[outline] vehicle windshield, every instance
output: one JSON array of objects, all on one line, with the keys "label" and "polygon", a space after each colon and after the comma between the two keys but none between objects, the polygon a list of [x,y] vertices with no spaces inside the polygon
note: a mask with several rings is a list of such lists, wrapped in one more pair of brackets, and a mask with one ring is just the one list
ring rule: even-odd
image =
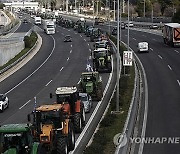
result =
[{"label": "vehicle windshield", "polygon": [[40,122],[45,123],[53,122],[54,121],[57,119],[59,119],[59,115],[60,116],[58,111],[49,111],[47,112],[39,112],[41,113],[37,112],[37,113],[40,117]]},{"label": "vehicle windshield", "polygon": [[47,28],[54,28],[54,25],[47,25]]},{"label": "vehicle windshield", "polygon": [[70,102],[71,98],[70,100],[70,95],[66,94],[68,95],[57,95],[57,102],[61,104],[61,103],[66,102]]},{"label": "vehicle windshield", "polygon": [[87,101],[87,99],[88,101],[87,96],[80,96],[81,101]]},{"label": "vehicle windshield", "polygon": [[2,95],[0,95],[0,101],[4,101],[4,96]]},{"label": "vehicle windshield", "polygon": [[106,52],[102,51],[97,51],[99,52],[95,52],[95,56],[100,57],[104,57],[106,54]]}]

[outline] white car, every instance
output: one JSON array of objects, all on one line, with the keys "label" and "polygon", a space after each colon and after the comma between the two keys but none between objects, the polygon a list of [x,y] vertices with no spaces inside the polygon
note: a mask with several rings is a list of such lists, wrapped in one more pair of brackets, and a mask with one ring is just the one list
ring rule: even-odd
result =
[{"label": "white car", "polygon": [[9,107],[9,102],[8,97],[4,94],[0,94],[0,112],[1,112],[5,111],[3,110]]},{"label": "white car", "polygon": [[129,25],[129,27],[133,27],[134,25],[132,21],[129,21],[129,24],[128,23],[127,21],[126,26],[127,28],[128,26]]},{"label": "white car", "polygon": [[137,49],[138,47],[138,52],[149,52],[149,50],[148,43],[146,42],[140,42],[139,41],[138,45]]}]

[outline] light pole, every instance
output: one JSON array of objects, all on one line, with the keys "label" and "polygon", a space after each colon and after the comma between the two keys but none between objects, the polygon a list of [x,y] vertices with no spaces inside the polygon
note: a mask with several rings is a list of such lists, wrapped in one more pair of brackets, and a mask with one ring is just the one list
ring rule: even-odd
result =
[{"label": "light pole", "polygon": [[145,8],[146,4],[145,0],[144,1],[144,18],[145,16]]},{"label": "light pole", "polygon": [[114,21],[116,21],[116,1],[114,0]]}]

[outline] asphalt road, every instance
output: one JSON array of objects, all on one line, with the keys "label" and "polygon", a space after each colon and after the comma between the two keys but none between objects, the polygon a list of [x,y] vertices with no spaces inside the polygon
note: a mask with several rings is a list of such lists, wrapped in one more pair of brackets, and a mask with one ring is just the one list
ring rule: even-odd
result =
[{"label": "asphalt road", "polygon": [[[36,27],[35,28],[43,39],[43,43],[40,50],[30,61],[14,74],[10,76],[5,80],[0,83],[0,93],[6,93],[10,101],[10,107],[0,114],[0,124],[15,123],[23,123],[27,122],[27,114],[32,112],[33,108],[42,104],[50,104],[54,102],[55,98],[51,100],[49,97],[50,92],[54,93],[56,88],[60,86],[72,86],[76,85],[79,80],[81,74],[86,68],[87,60],[89,60],[90,52],[93,47],[92,42],[82,34],[75,32],[71,29],[67,29],[57,26],[56,30],[56,34],[52,35],[46,35],[40,28]],[[28,31],[31,27],[31,23],[25,24],[23,23],[20,27],[17,32],[19,33]],[[105,87],[109,77],[108,73],[102,74],[103,82],[103,90]],[[63,42],[64,38],[69,33],[72,37],[73,41],[68,43]],[[86,122],[87,122],[98,102],[93,102],[93,107],[90,113],[86,114]],[[38,98],[35,105],[34,97]],[[111,91],[109,91],[109,96],[111,95]],[[79,134],[77,134],[76,139],[78,138]]]}]

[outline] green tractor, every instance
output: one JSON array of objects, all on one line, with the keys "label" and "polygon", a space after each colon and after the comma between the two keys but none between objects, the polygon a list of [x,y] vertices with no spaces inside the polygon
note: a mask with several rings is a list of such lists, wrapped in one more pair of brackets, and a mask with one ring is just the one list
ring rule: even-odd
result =
[{"label": "green tractor", "polygon": [[0,127],[0,153],[3,154],[41,154],[46,153],[45,150],[39,142],[34,142],[34,140],[32,136],[32,125],[30,124],[8,124]]},{"label": "green tractor", "polygon": [[97,48],[99,49],[95,49],[92,54],[93,62],[93,70],[100,72],[105,72],[110,73],[112,69],[111,60],[111,54],[109,50],[110,49],[102,48]]},{"label": "green tractor", "polygon": [[85,72],[81,74],[80,82],[79,82],[78,86],[79,92],[86,93],[88,93],[92,98],[97,100],[100,101],[103,95],[102,84],[102,79],[98,72]]}]

